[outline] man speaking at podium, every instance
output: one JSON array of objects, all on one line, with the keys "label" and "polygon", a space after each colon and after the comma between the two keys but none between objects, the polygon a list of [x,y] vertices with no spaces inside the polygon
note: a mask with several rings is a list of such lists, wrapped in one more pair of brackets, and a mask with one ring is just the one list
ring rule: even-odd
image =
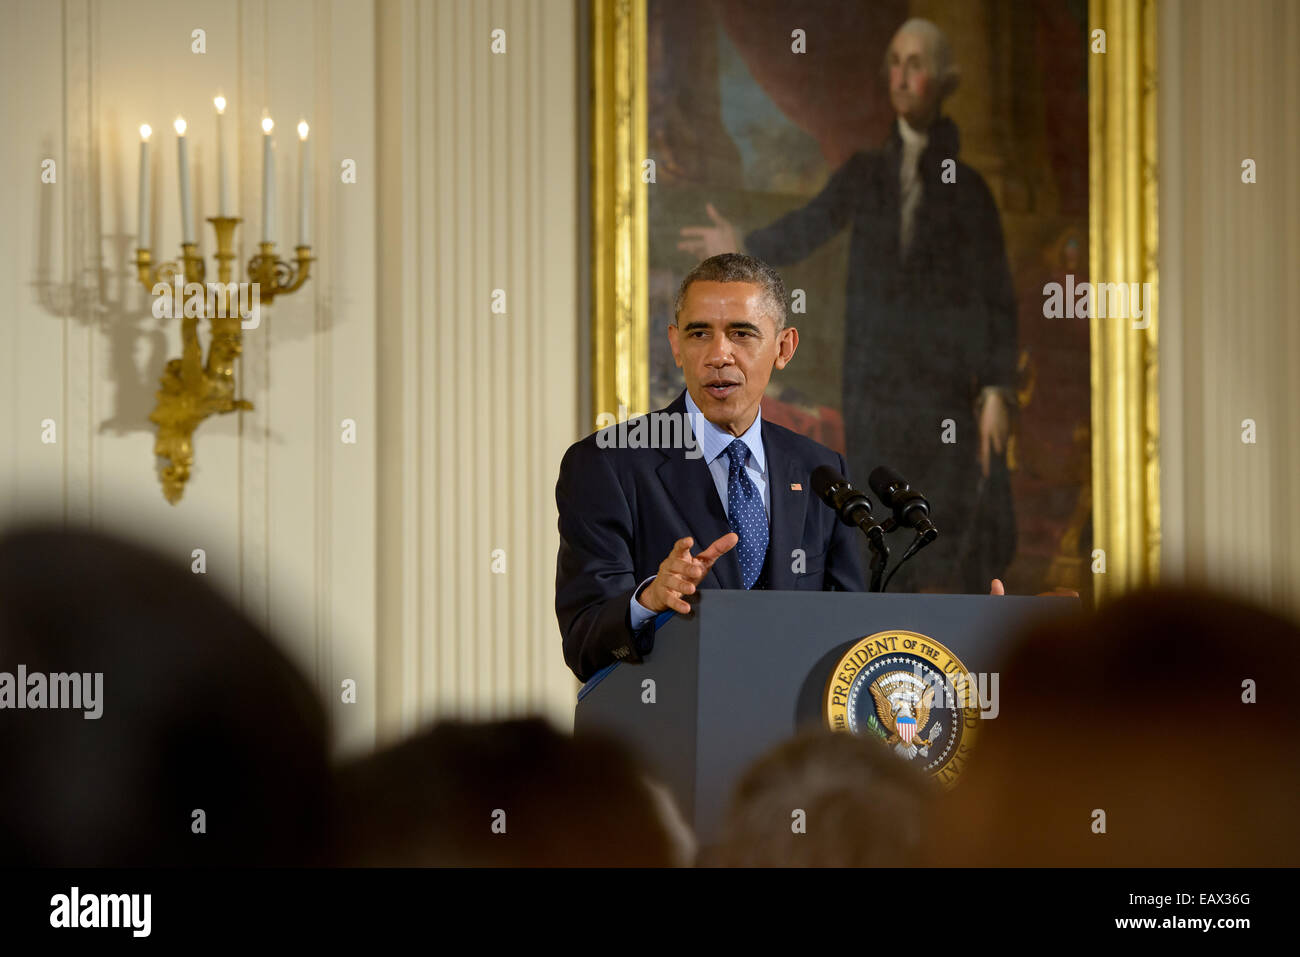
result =
[{"label": "man speaking at podium", "polygon": [[567,664],[581,681],[615,661],[640,662],[653,646],[653,619],[661,611],[690,612],[689,597],[700,588],[864,590],[856,530],[844,524],[811,493],[810,474],[822,464],[846,474],[843,457],[812,440],[761,419],[761,401],[772,371],[786,367],[797,349],[798,331],[786,325],[786,293],[780,275],[764,262],[732,252],[704,260],[684,278],[676,298],[674,322],[667,330],[674,361],[683,371],[687,389],[665,409],[595,433],[569,447],[563,459],[556,488],[560,537],[556,581],[556,607]]}]

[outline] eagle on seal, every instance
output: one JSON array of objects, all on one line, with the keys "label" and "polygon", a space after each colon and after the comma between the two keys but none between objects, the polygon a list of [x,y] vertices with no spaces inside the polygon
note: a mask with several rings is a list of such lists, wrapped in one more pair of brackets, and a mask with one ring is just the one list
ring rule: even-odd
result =
[{"label": "eagle on seal", "polygon": [[[933,703],[935,688],[927,685],[921,694],[901,688],[888,694],[880,687],[884,683],[907,686],[910,682],[923,683],[904,672],[895,672],[880,677],[869,686],[875,705],[876,714],[888,734],[885,744],[909,759],[915,757],[919,753],[927,757],[931,740],[920,737],[920,732],[926,728]],[[899,728],[900,721],[905,726],[910,724],[915,731],[905,735]]]}]

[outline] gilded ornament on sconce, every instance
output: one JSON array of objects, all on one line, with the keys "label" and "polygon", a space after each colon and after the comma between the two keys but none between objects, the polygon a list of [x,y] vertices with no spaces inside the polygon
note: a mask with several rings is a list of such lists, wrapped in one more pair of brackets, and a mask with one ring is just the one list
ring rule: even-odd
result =
[{"label": "gilded ornament on sconce", "polygon": [[262,300],[269,303],[276,295],[294,292],[305,282],[309,274],[310,264],[313,260],[308,246],[295,246],[295,265],[277,258],[274,252],[274,243],[259,243],[260,252],[250,260],[247,268],[250,281],[259,283]]},{"label": "gilded ornament on sconce", "polygon": [[[210,415],[253,410],[252,402],[235,398],[234,362],[242,353],[242,321],[238,307],[231,316],[230,285],[235,257],[234,232],[241,219],[234,217],[213,217],[209,219],[217,235],[217,271],[221,289],[212,293],[223,297],[213,315],[208,314],[206,294],[202,312],[212,328],[207,360],[205,364],[198,335],[199,316],[182,315],[182,356],[167,361],[150,418],[158,427],[154,450],[159,461],[159,477],[166,500],[174,505],[181,499],[194,463],[193,433],[200,423]],[[255,286],[255,309],[279,296],[298,290],[308,278],[312,259],[310,246],[296,246],[294,264],[276,258],[274,243],[263,242],[247,267],[248,282]],[[140,282],[152,292],[157,283],[173,285],[180,276],[185,283],[205,284],[206,268],[195,244],[183,244],[181,262],[169,261],[153,267],[151,250],[137,249],[136,263]]]}]

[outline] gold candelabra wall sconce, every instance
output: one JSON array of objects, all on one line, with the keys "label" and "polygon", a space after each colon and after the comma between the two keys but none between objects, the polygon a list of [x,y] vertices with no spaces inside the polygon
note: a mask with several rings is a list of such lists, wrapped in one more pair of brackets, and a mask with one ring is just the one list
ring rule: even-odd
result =
[{"label": "gold candelabra wall sconce", "polygon": [[[148,291],[170,300],[169,316],[181,319],[182,354],[166,362],[151,419],[158,429],[154,448],[163,494],[172,505],[179,503],[194,466],[194,431],[210,415],[253,410],[251,401],[236,397],[235,362],[242,354],[242,334],[248,301],[252,303],[250,330],[261,324],[260,308],[299,289],[309,277],[313,259],[307,239],[308,203],[308,127],[305,121],[299,123],[299,240],[292,263],[279,258],[270,237],[274,213],[274,155],[271,119],[263,118],[263,240],[258,244],[259,252],[247,262],[244,282],[232,282],[236,257],[235,234],[243,219],[227,214],[230,194],[223,131],[226,100],[216,96],[220,215],[208,219],[216,234],[216,283],[207,282],[206,265],[193,238],[185,120],[176,119],[182,228],[181,259],[155,263],[149,241],[149,125],[141,126],[139,240],[136,255],[138,278]],[[208,351],[205,361],[197,330],[203,318],[211,324]]]},{"label": "gold candelabra wall sconce", "polygon": [[[182,357],[168,360],[160,380],[156,406],[148,418],[158,426],[154,454],[168,462],[159,469],[164,497],[174,505],[181,499],[194,462],[193,432],[210,415],[255,408],[246,398],[236,398],[234,362],[242,353],[242,319],[238,305],[241,296],[232,282],[235,230],[242,220],[237,217],[209,217],[216,234],[217,285],[210,288],[206,282],[206,267],[195,243],[183,243],[181,260],[152,264],[152,250],[137,248],[136,265],[140,281],[151,293],[159,283],[172,286],[180,276],[184,286],[199,284],[205,294],[198,300],[202,313],[172,297],[173,315],[181,315]],[[277,258],[274,242],[261,242],[258,253],[247,264],[247,281],[254,291],[254,310],[299,289],[310,275],[311,246],[296,246],[293,263]],[[201,318],[207,318],[211,326],[207,358],[204,362],[197,328]]]}]

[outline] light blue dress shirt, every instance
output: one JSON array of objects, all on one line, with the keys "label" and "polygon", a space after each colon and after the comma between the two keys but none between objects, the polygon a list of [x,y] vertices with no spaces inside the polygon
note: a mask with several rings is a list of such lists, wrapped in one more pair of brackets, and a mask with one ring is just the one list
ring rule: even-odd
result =
[{"label": "light blue dress shirt", "polygon": [[[729,457],[724,454],[736,437],[705,418],[687,390],[685,401],[690,424],[703,458],[708,466],[725,514],[728,508]],[[750,450],[744,467],[761,495],[770,525],[771,511],[765,454],[761,436],[761,403],[759,411],[750,427],[740,437]],[[655,613],[644,607],[633,597],[630,603],[630,618],[633,629],[638,630],[655,617]],[[639,585],[634,595],[657,576],[652,575]],[[706,548],[712,542],[695,542],[697,548]]]}]

